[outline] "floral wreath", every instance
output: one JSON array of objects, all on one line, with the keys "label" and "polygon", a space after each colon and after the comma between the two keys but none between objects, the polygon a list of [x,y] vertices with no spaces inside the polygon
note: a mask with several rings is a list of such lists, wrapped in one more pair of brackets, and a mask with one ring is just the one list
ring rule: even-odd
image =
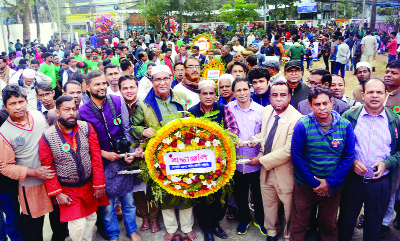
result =
[{"label": "floral wreath", "polygon": [[[212,60],[203,68],[203,72],[202,75],[204,79],[207,79],[208,77],[208,71],[211,70],[220,70],[220,72],[219,76],[220,76],[225,73],[225,68],[223,64],[220,61],[216,60]],[[214,80],[216,84],[216,88],[218,88],[217,84],[218,80],[219,79],[214,79]]]},{"label": "floral wreath", "polygon": [[[227,131],[217,124],[206,119],[189,117],[172,121],[160,129],[152,139],[148,143],[145,153],[146,166],[148,170],[148,174],[155,183],[170,194],[178,197],[189,198],[195,198],[207,196],[218,191],[222,188],[225,188],[232,178],[236,168],[236,157],[234,145]],[[164,159],[165,154],[176,152],[182,152],[203,149],[210,149],[214,151],[215,155],[215,164],[216,170],[204,173],[199,173],[189,172],[182,174],[167,175],[166,166]]]},{"label": "floral wreath", "polygon": [[210,38],[206,36],[200,36],[196,38],[193,43],[193,46],[196,46],[196,44],[205,42],[206,43],[206,47],[205,49],[201,49],[199,50],[200,54],[204,54],[202,55],[209,54],[207,53],[211,50],[212,44]]}]

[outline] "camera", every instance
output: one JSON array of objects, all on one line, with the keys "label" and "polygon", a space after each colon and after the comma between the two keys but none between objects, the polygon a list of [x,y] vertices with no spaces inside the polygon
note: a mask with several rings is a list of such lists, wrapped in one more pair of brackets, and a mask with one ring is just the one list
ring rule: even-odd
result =
[{"label": "camera", "polygon": [[131,146],[131,142],[124,137],[120,137],[114,140],[114,144],[115,150],[117,154],[122,154],[129,153],[129,151]]}]

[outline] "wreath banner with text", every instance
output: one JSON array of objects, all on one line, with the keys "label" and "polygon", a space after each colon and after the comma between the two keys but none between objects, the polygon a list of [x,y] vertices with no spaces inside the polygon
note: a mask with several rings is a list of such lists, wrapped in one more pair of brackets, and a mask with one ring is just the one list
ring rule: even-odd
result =
[{"label": "wreath banner with text", "polygon": [[187,198],[193,198],[204,197],[216,192],[225,186],[231,180],[236,169],[236,156],[234,144],[231,139],[227,131],[215,123],[205,119],[189,117],[172,121],[157,131],[156,135],[148,142],[145,153],[145,159],[149,176],[163,189],[172,195]]}]

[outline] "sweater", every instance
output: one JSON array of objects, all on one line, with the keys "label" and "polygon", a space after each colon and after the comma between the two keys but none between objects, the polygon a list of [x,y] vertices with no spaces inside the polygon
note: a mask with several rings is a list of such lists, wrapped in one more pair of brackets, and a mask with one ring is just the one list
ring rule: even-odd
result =
[{"label": "sweater", "polygon": [[297,42],[290,46],[289,49],[286,55],[290,56],[290,60],[293,61],[298,61],[302,60],[305,53],[304,47]]},{"label": "sweater", "polygon": [[336,62],[338,62],[342,64],[346,64],[347,62],[347,58],[348,60],[350,56],[350,52],[349,47],[347,44],[343,43],[341,44],[339,44],[337,53],[336,58]]},{"label": "sweater", "polygon": [[321,184],[314,177],[325,179],[330,189],[337,190],[341,188],[344,180],[354,161],[355,157],[355,139],[352,126],[349,121],[343,118],[336,112],[332,111],[333,119],[331,129],[324,133],[321,128],[320,124],[313,113],[306,116],[299,120],[295,126],[292,140],[291,153],[292,162],[295,168],[294,175],[295,181],[300,185],[309,188],[316,188]]}]

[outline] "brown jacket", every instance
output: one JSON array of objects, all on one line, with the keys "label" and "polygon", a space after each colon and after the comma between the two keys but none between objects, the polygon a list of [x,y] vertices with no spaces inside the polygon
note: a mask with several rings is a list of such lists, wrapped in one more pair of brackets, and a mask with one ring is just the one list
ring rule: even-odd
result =
[{"label": "brown jacket", "polygon": [[[294,127],[297,122],[302,116],[291,104],[281,115],[273,142],[272,149],[270,153],[261,157],[260,161],[262,165],[260,176],[260,181],[265,183],[268,170],[269,171],[275,171],[280,189],[286,193],[290,193],[293,191],[294,181],[293,173],[294,169],[291,159],[291,144]],[[267,127],[270,116],[272,115],[274,110],[272,106],[268,105],[263,109],[262,116],[262,129],[260,133],[256,135],[256,139],[266,138]],[[262,144],[262,148],[261,151],[264,152],[265,140]]]}]

